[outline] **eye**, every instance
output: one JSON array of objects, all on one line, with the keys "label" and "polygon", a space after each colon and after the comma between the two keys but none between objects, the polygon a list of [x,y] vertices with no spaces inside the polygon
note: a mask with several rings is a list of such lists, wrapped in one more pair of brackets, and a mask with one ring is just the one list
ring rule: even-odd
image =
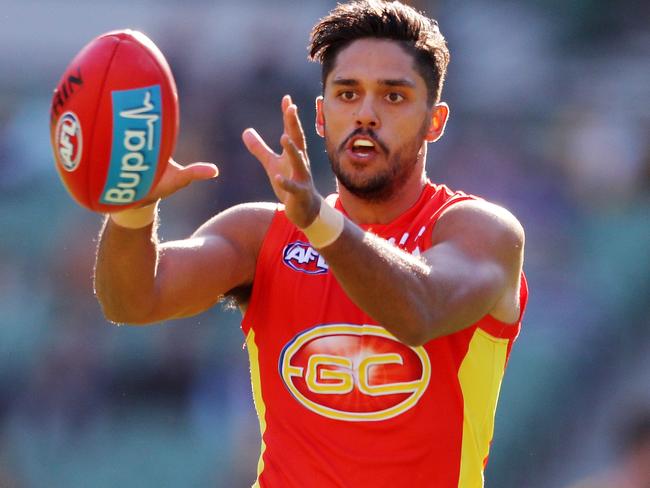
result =
[{"label": "eye", "polygon": [[405,98],[402,94],[395,92],[389,92],[385,97],[386,100],[391,103],[398,103],[402,102]]},{"label": "eye", "polygon": [[359,96],[353,91],[344,91],[338,94],[339,98],[340,98],[345,101],[354,101]]}]

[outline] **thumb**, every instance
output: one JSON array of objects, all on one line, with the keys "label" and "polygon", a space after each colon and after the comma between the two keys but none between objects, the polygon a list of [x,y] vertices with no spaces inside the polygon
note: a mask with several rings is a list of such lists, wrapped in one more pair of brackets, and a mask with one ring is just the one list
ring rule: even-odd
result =
[{"label": "thumb", "polygon": [[178,179],[182,181],[183,186],[187,185],[194,181],[211,179],[217,177],[219,173],[218,167],[212,163],[198,162],[183,167],[179,172]]},{"label": "thumb", "polygon": [[201,180],[214,178],[219,175],[219,169],[215,164],[203,162],[196,162],[198,163],[193,163],[184,167],[182,171],[184,173],[190,173],[191,176],[191,180]]}]

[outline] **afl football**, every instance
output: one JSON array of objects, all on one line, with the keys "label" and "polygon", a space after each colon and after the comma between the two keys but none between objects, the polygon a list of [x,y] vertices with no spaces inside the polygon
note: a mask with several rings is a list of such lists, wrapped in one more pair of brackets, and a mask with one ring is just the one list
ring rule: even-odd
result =
[{"label": "afl football", "polygon": [[152,41],[142,33],[134,30],[119,30],[104,34],[91,41],[75,56],[66,69],[54,93],[51,105],[50,134],[56,167],[63,183],[72,197],[82,206],[97,212],[113,212],[135,206],[147,196],[159,181],[175,146],[179,123],[177,90],[170,68],[162,53]]}]

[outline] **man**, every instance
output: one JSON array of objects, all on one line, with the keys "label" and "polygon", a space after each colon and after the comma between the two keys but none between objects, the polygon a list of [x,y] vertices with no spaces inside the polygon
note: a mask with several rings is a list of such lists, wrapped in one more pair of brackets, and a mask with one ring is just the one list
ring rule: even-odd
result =
[{"label": "man", "polygon": [[[243,132],[244,144],[263,165],[280,204],[248,203],[223,211],[200,227],[189,239],[159,244],[155,232],[155,205],[111,215],[102,232],[96,267],[96,292],[108,319],[118,322],[148,323],[200,313],[228,295],[236,296],[245,313],[242,325],[249,353],[254,397],[263,436],[256,487],[482,487],[500,383],[510,350],[519,330],[527,293],[522,273],[524,233],[516,219],[507,211],[483,200],[430,183],[425,174],[426,145],[442,136],[450,109],[439,100],[449,55],[436,22],[399,3],[363,0],[338,6],[312,30],[311,56],[323,65],[323,95],[317,99],[316,131],[324,138],[339,192],[324,200],[313,185],[303,133],[296,108],[289,95],[282,99],[282,154],[275,154],[252,128]],[[153,198],[163,198],[194,181],[216,176],[216,167],[200,163],[183,168],[172,160]]]}]

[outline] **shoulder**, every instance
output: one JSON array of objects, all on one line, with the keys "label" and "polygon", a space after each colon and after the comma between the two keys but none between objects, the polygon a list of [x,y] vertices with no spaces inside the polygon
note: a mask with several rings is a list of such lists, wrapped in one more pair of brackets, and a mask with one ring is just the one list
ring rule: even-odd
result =
[{"label": "shoulder", "polygon": [[432,252],[437,248],[446,251],[445,256],[456,256],[462,258],[456,263],[464,263],[471,267],[474,278],[483,277],[491,286],[496,283],[501,291],[498,299],[490,313],[493,317],[505,323],[514,323],[521,314],[520,288],[524,257],[525,234],[522,225],[512,213],[502,207],[480,199],[471,199],[456,203],[444,211],[436,223],[432,236]]},{"label": "shoulder", "polygon": [[214,216],[203,224],[196,232],[195,235],[207,236],[214,233],[232,232],[255,233],[261,232],[265,233],[272,220],[275,213],[278,208],[278,204],[267,202],[254,202],[252,203],[245,203],[236,205],[225,210]]},{"label": "shoulder", "polygon": [[267,202],[255,202],[236,205],[225,210],[214,216],[203,224],[194,232],[193,237],[225,241],[233,248],[241,254],[245,254],[255,259],[276,212],[279,204]]},{"label": "shoulder", "polygon": [[481,244],[477,247],[497,247],[501,249],[510,249],[515,250],[524,248],[525,234],[523,227],[517,218],[508,209],[481,199],[469,199],[457,203],[445,209],[439,218],[433,230],[433,243],[448,240],[470,240]]},{"label": "shoulder", "polygon": [[274,214],[279,207],[279,204],[270,202],[249,202],[236,205],[225,210],[216,215],[208,222],[220,219],[224,219],[235,218],[245,222],[251,221],[256,222],[273,219],[272,218]]}]

